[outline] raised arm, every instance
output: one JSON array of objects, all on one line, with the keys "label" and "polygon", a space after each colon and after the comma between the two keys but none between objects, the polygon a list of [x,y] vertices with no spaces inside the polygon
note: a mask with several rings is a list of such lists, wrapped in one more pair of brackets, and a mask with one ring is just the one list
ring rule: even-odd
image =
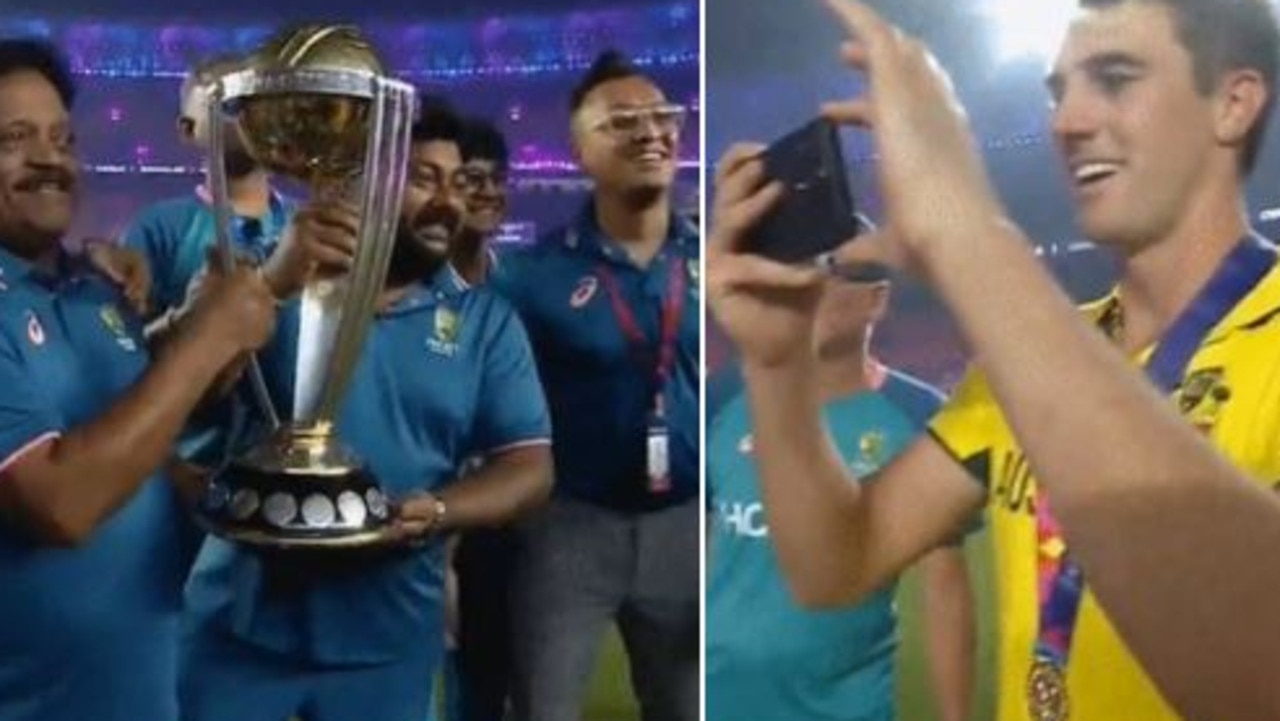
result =
[{"label": "raised arm", "polygon": [[[845,58],[868,73],[872,95],[829,109],[841,119],[873,127],[881,157],[879,170],[892,239],[953,311],[1064,529],[1068,544],[1112,622],[1169,701],[1188,718],[1280,719],[1280,686],[1273,681],[1280,664],[1280,620],[1273,603],[1280,586],[1280,500],[1226,461],[1078,314],[1033,254],[1021,232],[1008,222],[986,178],[960,108],[945,77],[924,49],[855,1],[831,4],[858,42],[846,47]],[[1114,439],[1124,452],[1081,453],[1099,438]]]},{"label": "raised arm", "polygon": [[[216,375],[240,352],[258,347],[269,336],[274,320],[274,304],[267,289],[254,272],[241,270],[216,285],[195,313],[186,332],[169,344],[141,379],[102,414],[79,425],[63,428],[49,422],[41,427],[37,406],[12,409],[11,422],[27,424],[33,434],[29,442],[6,460],[0,472],[0,518],[42,543],[72,545],[83,542],[169,458],[175,439],[186,418]],[[36,383],[17,368],[14,358],[0,358],[0,366],[12,383]]]},{"label": "raised arm", "polygon": [[876,483],[863,485],[853,478],[834,448],[821,415],[812,338],[818,279],[815,271],[780,265],[736,251],[748,231],[777,197],[775,186],[760,187],[762,172],[757,147],[740,145],[728,151],[718,168],[713,230],[708,255],[708,299],[720,325],[739,349],[750,404],[763,496],[780,564],[799,603],[821,607],[846,605],[878,589],[930,549],[955,535],[985,499],[983,488],[931,438],[923,438],[877,473]]}]

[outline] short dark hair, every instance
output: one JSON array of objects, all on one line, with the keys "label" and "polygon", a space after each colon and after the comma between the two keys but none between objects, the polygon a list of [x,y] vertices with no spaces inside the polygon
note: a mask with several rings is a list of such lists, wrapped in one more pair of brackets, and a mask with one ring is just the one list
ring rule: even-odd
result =
[{"label": "short dark hair", "polygon": [[436,141],[453,142],[461,145],[463,133],[463,121],[448,101],[441,97],[432,95],[421,96],[419,117],[413,125],[411,139],[414,144]]},{"label": "short dark hair", "polygon": [[76,94],[76,87],[67,60],[61,51],[50,42],[39,38],[10,38],[0,40],[0,78],[22,71],[32,71],[40,74],[53,86],[65,107],[69,110],[73,105]]},{"label": "short dark hair", "polygon": [[1180,40],[1191,56],[1197,89],[1203,94],[1209,94],[1223,75],[1229,71],[1246,68],[1262,73],[1267,91],[1267,101],[1246,138],[1241,158],[1241,168],[1247,174],[1254,168],[1264,140],[1270,116],[1276,104],[1277,70],[1280,63],[1280,24],[1270,0],[1079,0],[1080,7],[1088,9],[1102,9],[1121,5],[1127,2],[1144,2],[1166,6],[1173,14]]},{"label": "short dark hair", "polygon": [[461,152],[464,161],[475,159],[492,161],[499,169],[506,170],[509,166],[509,149],[503,133],[491,122],[478,118],[471,118],[465,123]]},{"label": "short dark hair", "polygon": [[620,51],[610,49],[599,54],[587,71],[573,88],[570,97],[570,112],[575,113],[581,107],[589,93],[599,86],[611,81],[632,77],[645,77]]}]

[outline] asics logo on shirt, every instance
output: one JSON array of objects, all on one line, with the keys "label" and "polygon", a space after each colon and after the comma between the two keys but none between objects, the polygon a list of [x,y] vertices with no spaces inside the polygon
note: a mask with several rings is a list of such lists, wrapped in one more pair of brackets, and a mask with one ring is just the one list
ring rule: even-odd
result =
[{"label": "asics logo on shirt", "polygon": [[596,277],[592,276],[585,276],[579,280],[573,292],[570,297],[570,306],[575,309],[579,309],[583,307],[590,301],[597,291],[599,283]]}]

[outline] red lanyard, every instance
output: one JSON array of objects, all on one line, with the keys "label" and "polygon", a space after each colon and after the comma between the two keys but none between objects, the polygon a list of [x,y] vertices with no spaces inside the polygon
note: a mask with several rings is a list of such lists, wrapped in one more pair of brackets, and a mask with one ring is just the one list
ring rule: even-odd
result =
[{"label": "red lanyard", "polygon": [[[685,300],[686,279],[680,263],[671,259],[668,263],[666,290],[661,306],[660,335],[654,373],[659,389],[669,378],[674,366],[679,326]],[[624,297],[615,277],[608,267],[600,265],[598,273],[610,297],[612,309],[622,332],[641,358],[641,352],[652,347],[638,323],[630,305]]]}]

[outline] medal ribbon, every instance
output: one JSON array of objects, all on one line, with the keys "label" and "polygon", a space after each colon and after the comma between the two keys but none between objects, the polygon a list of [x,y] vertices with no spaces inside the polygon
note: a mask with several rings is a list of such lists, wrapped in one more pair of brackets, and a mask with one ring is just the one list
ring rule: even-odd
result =
[{"label": "medal ribbon", "polygon": [[[1145,366],[1146,375],[1165,396],[1179,386],[1191,359],[1210,331],[1256,286],[1276,263],[1276,248],[1254,233],[1242,239],[1216,270],[1206,285],[1164,335]],[[1038,558],[1039,633],[1033,649],[1033,660],[1055,664],[1060,671],[1065,671],[1085,583],[1081,569],[1070,558],[1059,525],[1050,513],[1048,498],[1042,495],[1036,499]]]}]

